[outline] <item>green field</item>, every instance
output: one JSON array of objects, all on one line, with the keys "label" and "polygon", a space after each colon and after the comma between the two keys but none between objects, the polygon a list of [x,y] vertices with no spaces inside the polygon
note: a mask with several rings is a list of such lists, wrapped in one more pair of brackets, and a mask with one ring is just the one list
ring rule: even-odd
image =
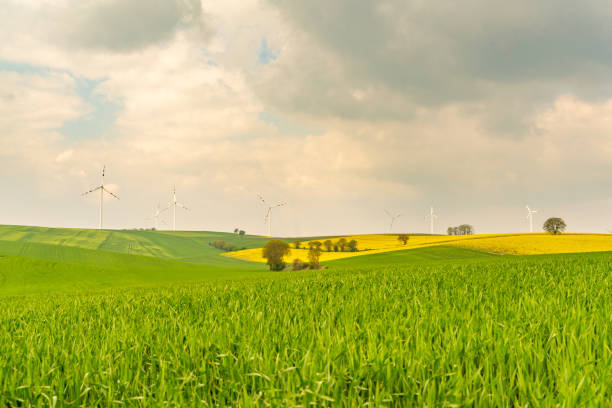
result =
[{"label": "green field", "polygon": [[208,246],[208,241],[224,239],[245,247],[260,247],[268,239],[207,232],[100,231],[0,226],[0,404],[4,406],[437,406],[612,406],[612,253],[529,256],[499,256],[460,248],[434,247],[363,256],[330,262],[320,271],[270,273],[261,265],[219,256],[220,252]]}]

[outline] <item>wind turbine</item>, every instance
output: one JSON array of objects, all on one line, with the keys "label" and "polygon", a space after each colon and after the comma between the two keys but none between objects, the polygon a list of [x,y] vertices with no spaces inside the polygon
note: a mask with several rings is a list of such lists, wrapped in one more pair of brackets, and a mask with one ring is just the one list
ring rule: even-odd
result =
[{"label": "wind turbine", "polygon": [[268,237],[272,236],[271,233],[271,221],[272,209],[274,208],[283,206],[287,204],[286,202],[280,202],[275,205],[272,206],[268,205],[264,198],[259,194],[257,194],[258,197],[261,201],[266,207],[266,214],[264,218],[264,224],[266,224],[267,222],[268,228]]},{"label": "wind turbine", "polygon": [[103,224],[103,201],[105,192],[114,198],[119,199],[119,197],[107,190],[104,185],[105,169],[105,164],[103,167],[101,181],[101,185],[90,190],[82,194],[82,196],[92,193],[100,189],[100,196],[99,219],[99,228],[101,231]]},{"label": "wind turbine", "polygon": [[526,208],[528,212],[527,219],[529,219],[530,227],[530,232],[533,233],[533,214],[537,213],[537,210],[531,210],[529,206],[527,205],[526,204]]},{"label": "wind turbine", "polygon": [[430,214],[424,218],[429,218],[430,220],[430,234],[433,235],[434,233],[434,219],[438,217],[437,216],[434,211],[433,205],[431,205],[430,208]]},{"label": "wind turbine", "polygon": [[173,231],[176,231],[176,208],[179,207],[184,209],[185,210],[189,210],[187,207],[182,204],[177,202],[176,193],[176,188],[177,187],[173,186],[173,199],[169,206],[164,209],[165,210],[171,208],[173,209]]},{"label": "wind turbine", "polygon": [[394,223],[397,218],[398,218],[403,214],[398,214],[394,215],[387,210],[386,209],[384,210],[386,213],[391,219],[390,225],[389,232],[392,232],[392,228]]},{"label": "wind turbine", "polygon": [[155,229],[158,230],[159,228],[159,219],[161,215],[164,211],[168,210],[169,207],[167,207],[163,209],[161,209],[160,203],[158,203],[156,209],[155,213],[152,217],[146,218],[149,219],[153,219],[155,222]]}]

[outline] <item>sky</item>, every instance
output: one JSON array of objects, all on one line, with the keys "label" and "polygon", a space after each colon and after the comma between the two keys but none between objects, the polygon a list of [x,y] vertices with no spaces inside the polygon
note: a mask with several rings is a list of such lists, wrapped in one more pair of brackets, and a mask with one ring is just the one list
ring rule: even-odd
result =
[{"label": "sky", "polygon": [[[288,202],[272,212],[272,235],[287,236],[389,232],[389,212],[403,214],[394,223],[393,232],[429,232],[428,211],[432,203],[436,212],[435,233],[444,233],[449,226],[471,223],[477,233],[521,232],[529,229],[526,204],[538,210],[533,221],[539,231],[546,217],[563,217],[570,232],[612,232],[612,10],[607,0],[469,1],[424,0],[351,1],[303,0],[0,0],[0,224],[95,228],[98,224],[99,197],[80,194],[99,185],[102,167],[106,165],[106,187],[121,199],[105,199],[105,228],[150,228],[157,204],[167,206],[175,184],[178,200],[190,209],[177,211],[177,229],[231,231],[236,227],[254,234],[266,234],[265,209],[256,194],[261,194],[269,203]],[[166,212],[164,228],[171,227]]]}]

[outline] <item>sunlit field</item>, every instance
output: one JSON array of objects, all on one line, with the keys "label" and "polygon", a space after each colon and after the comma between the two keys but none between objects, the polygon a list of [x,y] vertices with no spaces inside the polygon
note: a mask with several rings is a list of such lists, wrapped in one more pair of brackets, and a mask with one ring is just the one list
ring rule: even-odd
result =
[{"label": "sunlit field", "polygon": [[[473,406],[610,406],[612,399],[612,253],[500,256],[488,251],[450,246],[439,237],[411,237],[412,249],[398,250],[392,236],[370,236],[362,242],[386,252],[328,261],[324,270],[293,272],[268,272],[265,265],[221,256],[222,252],[208,246],[205,237],[256,246],[268,240],[256,237],[244,238],[221,233],[106,232],[0,226],[0,359],[0,405],[7,406]],[[499,238],[516,242],[552,241],[562,237],[519,236]],[[454,242],[497,242],[495,237],[471,239],[462,237]],[[164,257],[132,254],[139,245]]]},{"label": "sunlit field", "polygon": [[[355,239],[358,243],[359,252],[330,252],[324,251],[321,255],[321,261],[327,261],[385,252],[442,245],[447,246],[456,246],[475,249],[499,254],[516,255],[570,253],[612,251],[612,235],[606,234],[565,234],[555,235],[540,233],[526,234],[487,234],[456,236],[438,235],[411,235],[406,245],[398,241],[398,234],[357,235],[329,237],[334,242],[343,237],[349,240]],[[260,248],[253,248],[245,250],[227,253],[226,256],[256,262],[265,262]],[[296,249],[292,247],[290,257],[306,260],[308,249]],[[301,247],[307,247],[309,241],[302,242]]]}]

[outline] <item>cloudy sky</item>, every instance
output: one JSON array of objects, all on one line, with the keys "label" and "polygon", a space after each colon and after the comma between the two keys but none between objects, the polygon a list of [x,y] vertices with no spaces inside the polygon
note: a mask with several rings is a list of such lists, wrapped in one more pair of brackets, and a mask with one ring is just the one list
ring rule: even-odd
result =
[{"label": "cloudy sky", "polygon": [[383,209],[404,214],[396,223],[396,231],[427,232],[425,216],[432,201],[438,214],[436,232],[443,233],[448,226],[471,222],[480,233],[527,231],[526,203],[540,211],[535,220],[539,227],[547,216],[562,216],[571,231],[612,231],[612,10],[608,0],[466,1],[390,0],[386,1],[318,0],[0,0],[0,223],[74,227],[97,227],[98,197],[80,197],[81,192],[98,185],[102,166],[107,165],[107,187],[122,199],[105,201],[106,228],[147,227],[158,203],[167,204],[175,183],[179,200],[191,209],[178,214],[178,229],[231,230],[237,226],[251,233],[265,233],[264,210],[256,195],[260,192],[269,202],[288,201],[288,205],[274,212],[273,234],[302,235],[388,232],[388,219]]}]

